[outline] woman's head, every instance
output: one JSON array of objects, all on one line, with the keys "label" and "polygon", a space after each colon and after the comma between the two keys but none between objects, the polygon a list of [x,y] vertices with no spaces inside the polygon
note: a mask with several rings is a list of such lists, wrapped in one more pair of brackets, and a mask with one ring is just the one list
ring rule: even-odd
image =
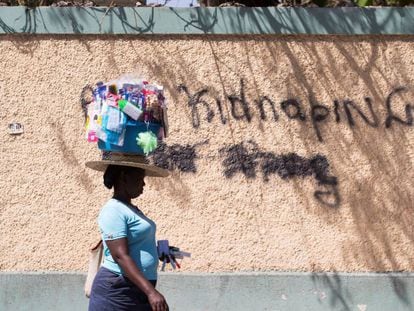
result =
[{"label": "woman's head", "polygon": [[124,166],[113,165],[109,165],[106,170],[104,174],[104,185],[109,189],[114,188],[114,192],[126,197],[131,198],[135,198],[143,193],[143,189],[145,185],[144,179],[145,175],[145,170],[140,168]]}]

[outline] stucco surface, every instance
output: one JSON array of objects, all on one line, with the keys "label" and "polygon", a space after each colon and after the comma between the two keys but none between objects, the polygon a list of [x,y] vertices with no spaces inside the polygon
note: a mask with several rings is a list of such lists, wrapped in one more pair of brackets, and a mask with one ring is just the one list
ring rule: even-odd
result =
[{"label": "stucco surface", "polygon": [[[168,238],[172,244],[192,253],[192,258],[183,262],[183,271],[259,271],[280,270],[313,271],[410,271],[414,269],[413,225],[414,129],[406,115],[406,104],[414,105],[414,37],[271,36],[219,37],[166,37],[22,36],[1,36],[0,41],[0,155],[0,269],[8,271],[36,270],[85,271],[87,266],[88,249],[99,237],[96,218],[100,208],[112,194],[103,187],[101,174],[87,169],[83,163],[99,158],[98,147],[85,141],[80,94],[86,85],[113,79],[125,73],[140,74],[165,86],[169,103],[170,136],[166,140],[170,157],[166,160],[174,169],[171,177],[164,179],[148,179],[144,195],[135,202],[158,224],[158,238]],[[25,133],[19,136],[9,136],[7,127],[12,121],[24,124]],[[350,99],[366,116],[370,125],[348,104],[348,114],[343,104]],[[392,113],[408,124],[387,119]],[[370,114],[367,103],[371,103],[378,121]],[[198,99],[205,102],[197,103],[195,94],[205,89]],[[268,101],[274,102],[276,121]],[[206,105],[212,111],[208,123]],[[260,110],[260,97],[264,102],[264,111]]]}]

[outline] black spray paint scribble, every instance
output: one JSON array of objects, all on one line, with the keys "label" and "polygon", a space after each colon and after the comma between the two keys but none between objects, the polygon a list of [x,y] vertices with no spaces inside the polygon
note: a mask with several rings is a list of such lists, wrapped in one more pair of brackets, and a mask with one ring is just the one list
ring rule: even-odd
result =
[{"label": "black spray paint scribble", "polygon": [[[178,88],[179,92],[184,92],[187,97],[187,103],[192,112],[192,124],[194,128],[199,128],[203,120],[211,123],[218,114],[223,125],[227,123],[229,117],[238,122],[251,122],[256,114],[261,121],[270,121],[277,122],[279,119],[277,104],[268,96],[260,96],[259,98],[252,100],[247,99],[245,92],[245,81],[241,78],[239,91],[230,95],[226,95],[224,99],[210,97],[208,88],[204,88],[192,94],[187,86],[180,84]],[[333,100],[333,107],[316,102],[312,98],[308,99],[309,108],[307,110],[298,98],[289,98],[279,103],[279,108],[288,119],[300,122],[311,122],[317,138],[320,142],[324,141],[321,126],[328,121],[332,113],[336,123],[341,123],[343,118],[351,129],[357,125],[356,118],[361,119],[363,123],[373,128],[377,128],[382,124],[373,106],[373,99],[365,96],[364,101],[369,112],[367,113],[361,109],[361,105],[350,99],[337,99]],[[386,107],[387,109],[384,124],[386,128],[390,128],[395,123],[407,126],[413,126],[413,120],[414,104],[410,103],[405,103],[405,116],[397,115],[395,111],[395,104],[393,100],[396,96],[407,91],[407,87],[396,87],[389,94],[386,99]],[[225,115],[225,111],[229,111],[229,116]]]},{"label": "black spray paint scribble", "polygon": [[208,143],[208,141],[204,141],[193,145],[185,144],[187,145],[174,144],[169,146],[164,143],[160,144],[154,153],[152,153],[150,158],[154,164],[162,168],[170,170],[178,170],[182,172],[193,173],[197,172],[195,161],[198,157],[196,148],[200,146]]},{"label": "black spray paint scribble", "polygon": [[261,171],[264,181],[268,181],[270,175],[276,174],[283,179],[287,179],[297,177],[302,177],[313,176],[320,186],[324,187],[326,191],[315,191],[314,196],[321,203],[330,207],[338,207],[340,203],[340,196],[337,188],[338,184],[337,178],[329,174],[329,162],[325,156],[318,154],[310,158],[301,157],[295,153],[291,153],[279,155],[269,152],[264,152],[260,150],[256,143],[252,141],[245,143],[241,143],[225,147],[220,150],[220,154],[224,157],[223,164],[225,177],[230,178],[241,172],[247,178],[253,179],[257,177],[257,170]]},{"label": "black spray paint scribble", "polygon": [[[295,153],[291,153],[279,155],[269,152],[260,151],[256,143],[252,141],[227,146],[219,150],[219,157],[222,161],[223,169],[223,175],[227,178],[231,178],[237,174],[242,173],[246,178],[253,179],[257,178],[257,171],[261,172],[265,182],[269,181],[270,175],[277,175],[285,180],[297,177],[303,178],[313,176],[319,185],[324,191],[318,190],[314,192],[315,198],[324,205],[331,207],[338,207],[340,203],[340,196],[337,188],[338,184],[337,178],[329,174],[329,162],[325,156],[318,154],[309,158],[301,157]],[[201,159],[197,152],[197,148],[208,143],[208,140],[200,143],[192,145],[188,144],[184,145],[176,144],[169,146],[163,143],[157,149],[151,156],[151,159],[154,164],[165,169],[171,170],[176,170],[186,173],[197,173],[196,159]],[[214,159],[214,155],[209,155],[209,160]]]}]

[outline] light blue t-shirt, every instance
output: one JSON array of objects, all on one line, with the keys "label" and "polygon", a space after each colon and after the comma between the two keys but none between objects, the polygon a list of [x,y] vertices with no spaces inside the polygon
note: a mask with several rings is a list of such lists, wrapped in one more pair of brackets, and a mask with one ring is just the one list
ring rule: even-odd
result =
[{"label": "light blue t-shirt", "polygon": [[102,237],[104,248],[104,258],[103,267],[104,267],[118,274],[124,274],[121,268],[111,256],[110,251],[105,242],[107,240],[113,240],[121,238],[127,238],[128,242],[129,254],[147,280],[157,280],[158,256],[155,237],[156,227],[154,222],[137,209],[129,206],[115,199],[110,199],[103,207],[99,215],[98,222]]}]

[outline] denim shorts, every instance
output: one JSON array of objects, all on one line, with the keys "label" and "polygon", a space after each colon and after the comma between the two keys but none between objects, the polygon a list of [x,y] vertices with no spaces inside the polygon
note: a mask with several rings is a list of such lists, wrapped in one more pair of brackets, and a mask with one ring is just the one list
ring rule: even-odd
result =
[{"label": "denim shorts", "polygon": [[[89,304],[89,311],[151,311],[152,309],[145,294],[125,276],[117,274],[101,266],[93,282]],[[154,280],[149,281],[155,286],[157,282]]]}]

